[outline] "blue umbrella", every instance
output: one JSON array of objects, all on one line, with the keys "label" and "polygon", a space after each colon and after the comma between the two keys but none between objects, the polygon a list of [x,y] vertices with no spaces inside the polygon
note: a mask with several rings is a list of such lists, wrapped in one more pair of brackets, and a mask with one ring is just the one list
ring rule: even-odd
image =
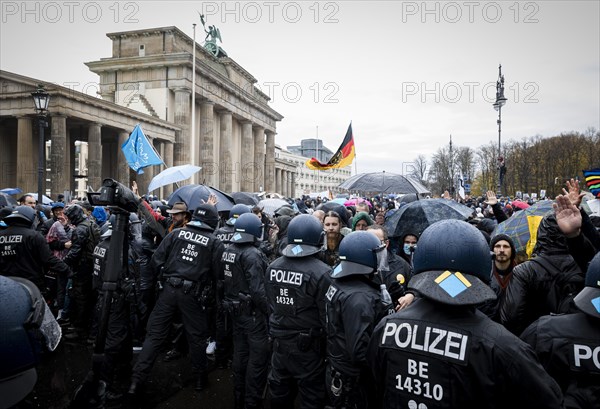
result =
[{"label": "blue umbrella", "polygon": [[193,175],[198,172],[202,169],[201,167],[188,164],[182,165],[168,168],[164,170],[155,176],[151,181],[148,187],[148,192],[151,192],[163,186],[167,185],[188,179]]},{"label": "blue umbrella", "polygon": [[181,187],[171,194],[168,200],[168,204],[171,206],[176,202],[182,202],[186,203],[188,210],[193,211],[201,204],[207,201],[209,196],[212,194],[216,195],[218,202],[216,206],[219,212],[231,210],[235,203],[231,196],[219,190],[209,186],[192,184]]},{"label": "blue umbrella", "polygon": [[22,193],[22,190],[19,188],[5,188],[0,190],[1,193],[4,193],[9,195],[13,195]]}]

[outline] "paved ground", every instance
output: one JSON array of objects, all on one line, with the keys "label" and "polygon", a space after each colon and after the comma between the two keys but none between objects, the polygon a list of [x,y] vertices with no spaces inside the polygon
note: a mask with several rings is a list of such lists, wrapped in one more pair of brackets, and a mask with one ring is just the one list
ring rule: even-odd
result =
[{"label": "paved ground", "polygon": [[[136,403],[138,407],[149,408],[202,408],[221,409],[233,407],[233,390],[231,369],[222,370],[216,369],[209,374],[210,387],[206,391],[196,392],[193,388],[195,383],[192,376],[189,358],[185,356],[175,361],[169,362],[163,362],[164,355],[160,355],[156,362],[142,399]],[[54,353],[44,358],[38,367],[38,381],[32,393],[19,405],[19,409],[39,408],[48,409],[60,409],[67,408],[73,396],[74,392],[83,380],[91,367],[91,359],[92,347],[79,343],[68,343],[63,341]],[[107,402],[106,408],[118,408],[124,406],[123,402]],[[125,392],[129,384],[128,377],[124,376],[121,383]]]}]

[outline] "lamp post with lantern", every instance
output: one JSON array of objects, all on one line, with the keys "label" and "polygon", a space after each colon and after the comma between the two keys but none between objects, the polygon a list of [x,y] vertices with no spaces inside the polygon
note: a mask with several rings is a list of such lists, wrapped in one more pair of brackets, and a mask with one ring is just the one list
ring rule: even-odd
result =
[{"label": "lamp post with lantern", "polygon": [[493,105],[494,109],[498,112],[498,118],[497,122],[498,128],[498,176],[497,195],[500,196],[502,192],[502,184],[504,176],[506,169],[505,165],[504,158],[501,152],[501,111],[502,107],[506,104],[507,99],[504,95],[504,82],[505,80],[501,70],[502,66],[499,64],[499,72],[497,81],[496,86],[496,100]]},{"label": "lamp post with lantern", "polygon": [[35,106],[35,110],[38,116],[39,130],[38,162],[38,203],[43,205],[43,186],[45,159],[45,145],[44,130],[48,125],[46,118],[48,112],[48,108],[50,100],[50,94],[45,90],[44,86],[40,84],[35,92],[31,93]]}]

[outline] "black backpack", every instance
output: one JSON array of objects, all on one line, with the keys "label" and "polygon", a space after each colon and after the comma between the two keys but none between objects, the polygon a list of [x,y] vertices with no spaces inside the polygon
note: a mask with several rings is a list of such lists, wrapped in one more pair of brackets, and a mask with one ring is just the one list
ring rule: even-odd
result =
[{"label": "black backpack", "polygon": [[537,257],[531,260],[549,272],[552,277],[551,285],[550,285],[546,299],[546,304],[551,314],[560,314],[571,313],[577,311],[572,301],[579,292],[584,286],[584,277],[578,269],[573,271],[565,272],[559,270],[542,257]]},{"label": "black backpack", "polygon": [[88,237],[86,243],[84,247],[83,258],[87,259],[91,259],[93,256],[94,250],[100,241],[101,232],[99,227],[96,223],[89,220],[85,220],[82,224],[87,226],[88,232]]}]

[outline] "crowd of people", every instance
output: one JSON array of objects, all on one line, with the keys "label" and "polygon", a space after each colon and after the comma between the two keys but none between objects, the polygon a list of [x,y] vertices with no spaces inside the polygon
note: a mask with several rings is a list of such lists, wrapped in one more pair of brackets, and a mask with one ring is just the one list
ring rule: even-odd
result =
[{"label": "crowd of people", "polygon": [[[35,364],[35,357],[15,358],[16,344],[27,342],[36,325],[6,319],[5,299],[19,288],[37,288],[39,294],[24,310],[44,304],[63,329],[65,341],[95,344],[105,296],[112,297],[100,377],[107,390],[101,398],[133,405],[145,392],[144,388],[159,355],[170,361],[189,353],[197,392],[210,388],[208,373],[213,367],[232,368],[235,408],[260,408],[268,398],[271,408],[413,408],[600,408],[600,236],[597,219],[584,212],[578,183],[571,180],[539,225],[531,258],[517,251],[514,236],[494,233],[497,225],[513,217],[527,203],[487,193],[484,197],[460,200],[473,210],[468,220],[442,220],[422,231],[391,238],[385,223],[408,202],[394,196],[355,199],[349,206],[319,198],[290,199],[271,215],[258,205],[235,204],[228,212],[217,212],[215,195],[193,209],[181,201],[170,206],[154,197],[140,197],[139,211],[130,213],[123,247],[110,246],[117,220],[110,207],[94,206],[85,200],[68,203],[59,200],[45,210],[25,194],[16,208],[0,209],[0,291],[4,331],[15,328],[15,339],[2,342],[2,358],[14,363],[14,368],[3,364],[0,386],[9,408],[30,391],[36,380],[19,389],[14,387]],[[107,271],[116,251],[121,252],[121,266],[115,286],[107,285]],[[47,346],[35,353],[52,353]],[[124,385],[122,371],[131,379]]]}]

